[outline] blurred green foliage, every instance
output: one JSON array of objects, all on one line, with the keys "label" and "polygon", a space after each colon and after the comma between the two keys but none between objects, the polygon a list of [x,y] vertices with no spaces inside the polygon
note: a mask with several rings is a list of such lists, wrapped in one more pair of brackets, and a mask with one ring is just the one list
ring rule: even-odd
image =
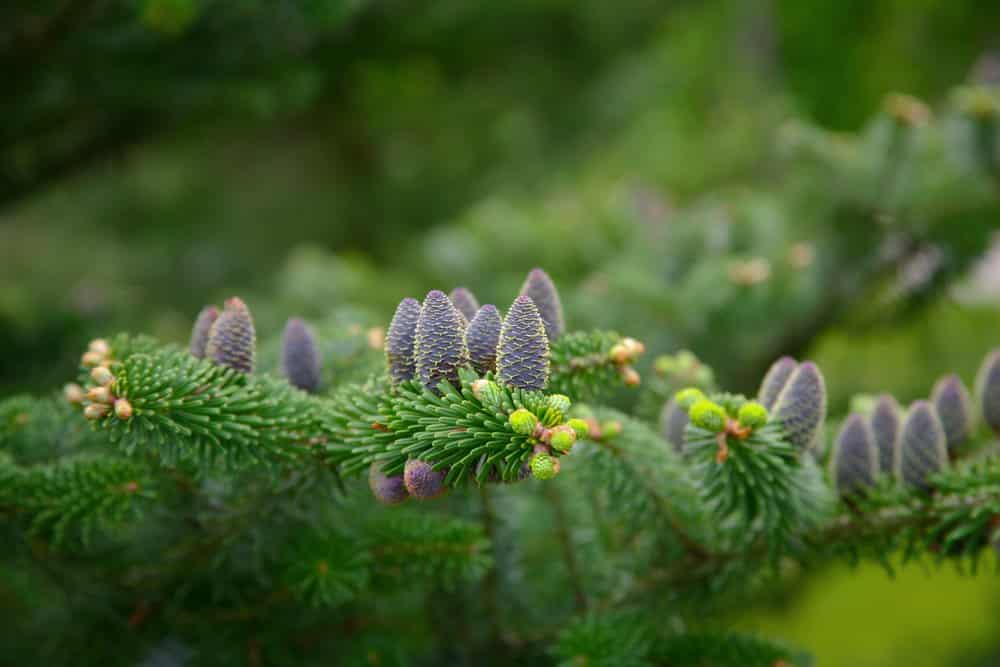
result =
[{"label": "blurred green foliage", "polygon": [[[949,152],[968,128],[949,93],[997,36],[1000,5],[966,0],[863,2],[712,0],[705,2],[523,0],[493,5],[458,1],[295,0],[281,3],[198,0],[19,0],[0,7],[0,109],[0,393],[49,387],[69,373],[83,343],[93,335],[127,327],[182,341],[199,306],[237,291],[252,303],[262,331],[276,332],[290,313],[335,327],[384,325],[399,297],[465,283],[487,304],[515,292],[527,267],[541,264],[558,280],[574,325],[616,328],[642,337],[655,354],[690,347],[727,381],[751,390],[765,364],[784,351],[811,354],[827,372],[833,412],[842,414],[854,393],[889,390],[905,400],[926,395],[937,375],[954,368],[969,382],[983,351],[996,344],[1000,313],[994,301],[956,303],[952,284],[980,260],[1000,219],[996,183]],[[918,94],[943,112],[913,144],[912,171],[885,181],[884,162],[892,129],[881,100],[894,89]],[[845,617],[885,621],[874,605],[837,616],[763,621],[770,634],[800,640],[836,664],[816,632],[836,640]],[[977,652],[997,626],[972,611],[996,604],[995,585],[983,583],[985,594],[939,622],[961,624]],[[939,624],[934,659],[967,659]],[[905,236],[909,260],[881,265],[879,252]],[[882,576],[866,572],[850,599],[861,600]],[[953,584],[944,578],[919,590],[934,600]],[[926,283],[911,284],[922,259],[933,266]],[[350,329],[342,344],[357,345],[362,334]]]}]

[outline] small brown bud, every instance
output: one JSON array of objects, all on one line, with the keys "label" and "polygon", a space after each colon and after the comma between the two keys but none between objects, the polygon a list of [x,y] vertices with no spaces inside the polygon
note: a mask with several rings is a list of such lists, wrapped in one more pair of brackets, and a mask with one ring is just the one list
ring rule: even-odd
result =
[{"label": "small brown bud", "polygon": [[123,398],[119,398],[114,403],[114,409],[116,417],[121,420],[127,420],[133,416],[133,408],[130,402]]},{"label": "small brown bud", "polygon": [[609,352],[609,356],[614,363],[620,365],[628,363],[631,358],[629,350],[624,343],[618,343],[613,346]]},{"label": "small brown bud", "polygon": [[64,386],[63,391],[64,398],[71,404],[79,404],[83,402],[85,395],[83,388],[79,384],[73,383],[69,383]]},{"label": "small brown bud", "polygon": [[96,353],[106,358],[110,355],[111,351],[109,343],[104,338],[99,338],[91,341],[88,346],[88,351]]},{"label": "small brown bud", "polygon": [[132,480],[123,485],[124,492],[129,494],[133,494],[139,491],[140,487],[139,482]]},{"label": "small brown bud", "polygon": [[629,387],[635,387],[640,385],[641,378],[638,372],[632,366],[623,366],[619,371],[625,385]]},{"label": "small brown bud", "polygon": [[368,345],[373,349],[378,350],[382,350],[385,343],[385,330],[381,327],[373,327],[367,330],[366,335]]},{"label": "small brown bud", "polygon": [[628,351],[630,355],[630,359],[633,360],[642,355],[645,351],[645,346],[642,342],[630,337],[626,337],[621,341]]},{"label": "small brown bud", "polygon": [[92,387],[87,391],[86,397],[93,402],[110,405],[114,402],[115,398],[108,387],[102,386]]},{"label": "small brown bud", "polygon": [[102,403],[92,403],[84,408],[84,416],[90,420],[97,420],[106,416],[110,411],[110,406]]},{"label": "small brown bud", "polygon": [[108,368],[104,366],[98,366],[93,368],[90,375],[94,382],[102,386],[107,386],[114,382],[115,378]]}]

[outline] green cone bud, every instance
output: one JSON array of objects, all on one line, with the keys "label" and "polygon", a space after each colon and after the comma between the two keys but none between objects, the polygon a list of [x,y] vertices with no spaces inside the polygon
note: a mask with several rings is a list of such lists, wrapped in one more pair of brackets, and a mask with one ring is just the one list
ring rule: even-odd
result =
[{"label": "green cone bud", "polygon": [[898,403],[895,398],[888,394],[883,394],[878,398],[871,416],[871,426],[879,458],[879,468],[881,473],[893,474],[897,468],[899,456],[899,438],[901,430],[902,412]]},{"label": "green cone bud", "polygon": [[538,423],[538,417],[528,410],[520,407],[509,415],[508,420],[515,433],[522,435],[531,435],[534,431]]},{"label": "green cone bud", "polygon": [[754,429],[762,427],[767,424],[769,418],[769,414],[766,408],[759,403],[750,401],[746,403],[739,408],[738,413],[738,420],[741,426],[748,428]]},{"label": "green cone bud", "polygon": [[992,428],[995,433],[1000,433],[1000,349],[992,351],[984,360],[978,372],[976,386],[980,411],[985,422]]},{"label": "green cone bud", "polygon": [[945,432],[936,410],[932,404],[926,401],[917,401],[911,407],[902,427],[900,442],[900,458],[899,471],[900,477],[907,485],[923,490],[929,490],[929,476],[947,467],[947,449]]},{"label": "green cone bud", "polygon": [[450,293],[449,298],[454,306],[465,318],[470,324],[480,307],[477,299],[471,291],[464,287],[457,287]]},{"label": "green cone bud", "polygon": [[537,308],[544,325],[548,340],[554,340],[564,332],[565,326],[562,306],[558,291],[547,273],[538,267],[530,271],[520,291],[520,295],[530,297]]},{"label": "green cone bud", "polygon": [[537,454],[530,460],[530,466],[532,475],[535,479],[542,480],[548,480],[554,478],[558,473],[558,463],[554,457],[546,454]]},{"label": "green cone bud", "polygon": [[288,320],[282,336],[282,358],[281,362],[284,375],[291,385],[310,393],[316,393],[319,389],[321,378],[321,363],[320,354],[316,340],[312,332],[302,319],[293,318]]},{"label": "green cone bud", "polygon": [[589,426],[587,422],[582,419],[574,418],[568,421],[566,425],[574,430],[577,439],[586,439],[589,435]]},{"label": "green cone bud", "polygon": [[226,301],[223,311],[212,325],[204,355],[218,365],[225,366],[249,375],[254,372],[256,349],[256,338],[254,324],[249,310],[244,302],[236,296]]},{"label": "green cone bud", "polygon": [[689,422],[688,411],[682,408],[676,397],[665,403],[660,415],[660,432],[662,437],[673,446],[676,451],[682,451],[684,446],[684,433]]},{"label": "green cone bud", "polygon": [[623,427],[620,421],[614,420],[611,420],[600,423],[601,437],[606,440],[615,438],[622,433]]},{"label": "green cone bud", "polygon": [[444,480],[447,474],[445,470],[434,470],[431,464],[420,460],[410,459],[405,465],[403,478],[406,490],[414,498],[421,500],[436,498],[445,492]]},{"label": "green cone bud", "polygon": [[798,365],[792,357],[785,356],[774,362],[766,374],[758,391],[758,401],[768,409],[773,409],[781,392]]},{"label": "green cone bud", "polygon": [[529,390],[542,390],[547,383],[549,371],[549,351],[548,340],[537,308],[528,296],[520,296],[515,299],[504,321],[499,342],[497,363],[499,380],[508,386]]},{"label": "green cone bud", "polygon": [[417,326],[421,310],[420,303],[414,298],[405,298],[398,304],[390,324],[385,340],[385,348],[386,360],[390,381],[393,386],[414,379],[416,372],[416,364],[414,350]]},{"label": "green cone bud", "polygon": [[576,430],[568,425],[560,425],[552,429],[549,440],[550,446],[557,450],[565,453],[570,451],[575,443],[577,438]]},{"label": "green cone bud", "polygon": [[693,404],[689,411],[689,418],[694,425],[700,428],[714,432],[720,432],[725,429],[727,417],[726,413],[723,407],[712,401],[707,399],[702,399]]},{"label": "green cone bud", "polygon": [[871,427],[861,414],[851,414],[844,423],[837,437],[834,459],[834,478],[837,489],[843,496],[874,486],[878,471],[878,455]]},{"label": "green cone bud", "polygon": [[200,359],[205,357],[209,334],[212,326],[219,316],[219,311],[217,307],[213,305],[206,305],[199,313],[196,319],[192,330],[189,349],[192,356]]},{"label": "green cone bud", "polygon": [[465,333],[465,337],[471,364],[478,374],[482,375],[488,372],[495,372],[497,353],[502,325],[502,320],[496,307],[489,304],[479,309],[473,316]]},{"label": "green cone bud", "polygon": [[693,404],[706,398],[705,394],[700,390],[696,388],[686,388],[677,393],[674,399],[679,407],[684,410],[689,410]]},{"label": "green cone bud", "polygon": [[955,453],[962,444],[971,436],[973,428],[973,415],[971,399],[967,390],[957,375],[949,375],[940,379],[934,386],[931,400],[937,411],[946,435],[946,441],[949,452]]},{"label": "green cone bud", "polygon": [[459,381],[459,369],[468,364],[468,354],[458,311],[454,308],[447,296],[442,291],[434,290],[427,294],[423,303],[417,325],[415,341],[416,371],[420,382],[428,389],[435,391],[437,386],[442,380],[457,386]]},{"label": "green cone bud", "polygon": [[801,450],[810,448],[819,435],[826,416],[827,396],[824,379],[818,367],[813,362],[803,362],[792,374],[779,395],[773,413],[773,418],[782,424],[788,442]]}]

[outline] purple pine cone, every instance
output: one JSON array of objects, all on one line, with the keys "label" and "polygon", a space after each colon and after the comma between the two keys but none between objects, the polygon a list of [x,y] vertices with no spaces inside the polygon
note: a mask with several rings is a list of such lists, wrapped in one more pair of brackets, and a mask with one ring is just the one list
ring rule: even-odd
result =
[{"label": "purple pine cone", "polygon": [[934,405],[927,401],[917,401],[912,406],[903,424],[900,442],[900,455],[899,474],[902,481],[909,485],[922,490],[929,490],[928,476],[947,467],[947,449],[945,432]]},{"label": "purple pine cone", "polygon": [[206,347],[206,357],[219,365],[225,366],[246,374],[252,373],[255,365],[256,343],[255,329],[251,315],[245,303],[238,296],[227,300],[223,311],[211,326],[209,337]]},{"label": "purple pine cone", "polygon": [[549,347],[544,325],[538,310],[530,297],[522,295],[516,298],[508,312],[502,326],[497,355],[498,380],[509,386],[529,390],[542,390],[547,383],[549,371]]},{"label": "purple pine cone", "polygon": [[970,437],[973,429],[973,416],[971,399],[967,390],[957,375],[952,374],[941,378],[934,386],[931,400],[937,411],[945,433],[947,446],[949,453],[955,454],[960,446]]},{"label": "purple pine cone", "polygon": [[386,360],[390,381],[394,386],[413,379],[416,373],[415,351],[414,350],[417,326],[421,310],[421,304],[414,298],[405,298],[399,303],[389,326],[385,341],[385,348]]},{"label": "purple pine cone", "polygon": [[404,481],[403,475],[396,475],[389,477],[384,474],[379,463],[372,463],[369,472],[369,486],[376,499],[383,504],[390,505],[398,504],[405,501],[409,496]]},{"label": "purple pine cone", "polygon": [[315,337],[304,321],[298,318],[293,318],[288,320],[282,336],[282,365],[283,371],[290,384],[310,393],[317,393],[321,380],[321,358]]},{"label": "purple pine cone", "polygon": [[671,444],[677,452],[683,451],[684,443],[684,435],[686,427],[689,422],[688,412],[679,406],[675,399],[671,399],[664,405],[660,415],[660,430],[661,436]]},{"label": "purple pine cone", "polygon": [[791,357],[785,355],[772,364],[764,378],[758,392],[758,401],[768,409],[772,410],[782,390],[799,364]]},{"label": "purple pine cone", "polygon": [[878,456],[871,427],[862,415],[852,413],[844,423],[837,437],[834,458],[834,476],[837,489],[843,496],[874,486],[878,472]]},{"label": "purple pine cone", "polygon": [[488,304],[479,309],[472,318],[465,335],[466,344],[468,349],[471,363],[476,372],[482,375],[489,371],[496,371],[496,359],[502,324],[502,319],[496,307]]},{"label": "purple pine cone", "polygon": [[472,292],[464,287],[457,287],[450,293],[449,298],[454,306],[463,316],[467,322],[471,322],[480,307],[478,300]]},{"label": "purple pine cone", "polygon": [[530,297],[534,303],[544,324],[546,334],[549,340],[554,340],[564,332],[565,326],[562,304],[556,287],[545,271],[540,268],[534,268],[529,273],[520,291],[520,295]]},{"label": "purple pine cone", "polygon": [[213,305],[206,305],[199,313],[195,321],[192,331],[190,342],[190,352],[192,356],[200,359],[205,358],[206,348],[211,328],[219,315],[219,311],[217,307]]},{"label": "purple pine cone", "polygon": [[447,474],[446,470],[435,471],[431,464],[416,459],[412,459],[406,462],[403,476],[406,489],[412,497],[420,500],[436,498],[445,492],[444,480]]},{"label": "purple pine cone", "polygon": [[818,367],[813,362],[803,362],[792,374],[779,395],[774,408],[775,421],[782,423],[787,440],[800,450],[809,449],[818,437],[825,419],[827,396],[824,379]]},{"label": "purple pine cone", "polygon": [[979,405],[983,419],[996,433],[1000,434],[1000,349],[992,351],[985,359],[978,373],[976,384]]},{"label": "purple pine cone", "polygon": [[459,367],[468,365],[469,357],[464,338],[464,332],[460,320],[460,315],[446,295],[442,291],[435,290],[428,293],[423,303],[417,325],[415,341],[416,372],[420,382],[427,388],[435,392],[438,384],[443,380],[457,387]]},{"label": "purple pine cone", "polygon": [[871,426],[879,458],[879,468],[881,473],[892,475],[897,468],[899,457],[899,438],[901,429],[902,411],[898,403],[894,397],[888,394],[884,394],[879,397],[871,416]]}]

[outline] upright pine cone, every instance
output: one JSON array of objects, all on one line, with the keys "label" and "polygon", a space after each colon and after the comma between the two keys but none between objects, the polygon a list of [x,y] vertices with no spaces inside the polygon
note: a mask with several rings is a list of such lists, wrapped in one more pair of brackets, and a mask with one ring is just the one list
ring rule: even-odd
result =
[{"label": "upright pine cone", "polygon": [[900,459],[899,470],[900,478],[907,484],[922,490],[929,490],[928,476],[945,468],[947,464],[947,447],[944,429],[934,406],[929,401],[917,401],[911,407],[903,424],[900,441]]},{"label": "upright pine cone", "polygon": [[225,366],[246,374],[252,373],[255,365],[256,341],[254,324],[250,313],[245,303],[238,296],[227,300],[223,311],[211,326],[206,349],[206,357],[219,365]]},{"label": "upright pine cone", "polygon": [[947,447],[950,454],[954,455],[962,444],[971,436],[973,428],[973,413],[971,399],[967,390],[957,375],[952,374],[941,378],[934,386],[931,400],[937,411],[945,432]]},{"label": "upright pine cone", "polygon": [[899,457],[899,438],[901,430],[902,410],[894,397],[888,394],[883,394],[878,398],[871,416],[871,426],[879,456],[879,468],[881,473],[893,475],[897,468]]},{"label": "upright pine cone", "polygon": [[837,437],[834,458],[834,476],[837,489],[843,495],[851,494],[874,486],[878,472],[878,456],[873,434],[870,425],[862,415],[852,413],[844,423]]},{"label": "upright pine cone", "polygon": [[219,309],[214,305],[206,305],[199,313],[196,319],[192,330],[190,342],[190,352],[192,356],[200,359],[205,357],[207,344],[211,328],[219,315]]},{"label": "upright pine cone", "polygon": [[452,303],[455,307],[463,316],[467,322],[471,322],[480,307],[478,300],[472,292],[464,287],[457,287],[452,290],[449,296]]},{"label": "upright pine cone", "polygon": [[488,304],[479,309],[471,319],[465,337],[471,363],[476,372],[482,375],[489,371],[496,372],[497,345],[498,347],[502,325],[502,320],[496,307]]},{"label": "upright pine cone", "polygon": [[498,379],[508,386],[531,390],[542,390],[547,383],[549,371],[549,347],[544,325],[538,310],[530,297],[522,295],[516,298],[508,312],[502,326],[497,356]]},{"label": "upright pine cone", "polygon": [[546,334],[549,340],[554,340],[564,332],[565,326],[562,305],[558,292],[554,284],[546,272],[539,268],[534,268],[529,273],[520,291],[520,295],[530,297],[534,303],[544,324]]},{"label": "upright pine cone", "polygon": [[992,351],[984,360],[977,376],[976,387],[980,410],[984,421],[992,428],[994,432],[1000,434],[1000,349]]},{"label": "upright pine cone", "polygon": [[315,337],[304,321],[298,318],[293,318],[288,320],[282,336],[282,369],[290,384],[310,393],[317,393],[321,380],[321,357]]},{"label": "upright pine cone", "polygon": [[421,310],[421,304],[414,298],[405,298],[399,303],[389,326],[385,341],[385,350],[387,367],[391,383],[395,386],[401,383],[414,379],[416,373],[415,342],[417,326]]},{"label": "upright pine cone", "polygon": [[773,409],[779,395],[798,365],[793,357],[785,356],[774,362],[765,375],[758,392],[758,401],[769,410]]},{"label": "upright pine cone", "polygon": [[689,422],[688,412],[680,406],[675,398],[671,398],[662,408],[660,416],[660,435],[671,444],[676,451],[683,451],[684,437],[686,427]]},{"label": "upright pine cone", "polygon": [[818,367],[813,362],[804,362],[792,373],[777,399],[774,410],[774,420],[781,422],[789,442],[801,450],[809,449],[818,437],[825,419],[827,396],[824,379]]},{"label": "upright pine cone", "polygon": [[458,386],[458,369],[469,364],[469,355],[465,344],[463,327],[460,319],[460,315],[446,295],[442,291],[434,290],[427,294],[423,303],[417,325],[415,343],[416,371],[420,381],[425,387],[433,391],[442,380]]}]

